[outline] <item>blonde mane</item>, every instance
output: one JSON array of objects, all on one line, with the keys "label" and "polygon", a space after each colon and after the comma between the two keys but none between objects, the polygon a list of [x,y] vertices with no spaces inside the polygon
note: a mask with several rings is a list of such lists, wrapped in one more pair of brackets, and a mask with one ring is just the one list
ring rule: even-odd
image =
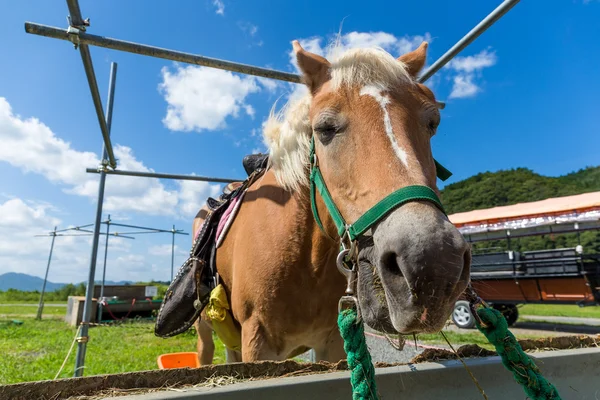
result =
[{"label": "blonde mane", "polygon": [[[269,150],[269,166],[274,172],[277,180],[286,190],[297,191],[303,186],[308,186],[309,182],[308,176],[310,143],[312,132],[309,117],[311,95],[308,93],[300,98],[289,102],[276,114],[273,109],[263,128],[263,139]],[[334,91],[344,86],[349,87],[373,85],[383,90],[396,86],[401,83],[414,84],[413,80],[407,71],[405,64],[396,59],[384,50],[380,48],[355,48],[343,52],[338,48],[334,47],[329,53],[334,54],[339,54],[331,63],[331,81]]]}]

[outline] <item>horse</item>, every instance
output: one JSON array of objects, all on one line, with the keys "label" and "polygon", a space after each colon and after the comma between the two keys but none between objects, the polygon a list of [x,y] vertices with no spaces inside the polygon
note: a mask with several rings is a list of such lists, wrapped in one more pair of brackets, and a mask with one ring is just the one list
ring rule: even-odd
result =
[{"label": "horse", "polygon": [[[331,61],[305,50],[297,40],[292,45],[307,95],[288,102],[278,113],[272,111],[263,128],[263,136],[269,148],[268,165],[263,175],[249,186],[234,221],[216,253],[216,268],[230,303],[230,311],[241,338],[240,351],[227,350],[227,361],[285,360],[313,348],[317,361],[336,362],[345,358],[343,343],[336,324],[341,297],[352,284],[356,287],[355,300],[362,319],[372,329],[388,334],[412,334],[437,332],[443,328],[455,303],[469,282],[471,257],[469,245],[447,217],[437,199],[436,163],[432,155],[431,142],[440,122],[440,115],[433,92],[415,79],[425,64],[428,43],[424,42],[416,49],[397,58],[380,48],[357,48],[344,51]],[[355,235],[349,235],[351,225],[340,221],[358,221],[397,192],[416,187],[434,193],[397,202]],[[198,335],[198,357],[202,365],[212,363],[214,348],[210,323],[203,314],[194,324]],[[340,248],[353,251],[356,263],[354,279],[347,278],[338,272]],[[193,224],[193,233],[203,223],[201,212]],[[319,191],[314,190],[316,168],[320,177]]]}]

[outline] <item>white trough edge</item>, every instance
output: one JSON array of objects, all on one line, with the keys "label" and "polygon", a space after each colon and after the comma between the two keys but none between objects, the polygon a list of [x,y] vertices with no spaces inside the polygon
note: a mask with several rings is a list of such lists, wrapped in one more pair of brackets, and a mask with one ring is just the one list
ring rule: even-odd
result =
[{"label": "white trough edge", "polygon": [[[345,371],[284,378],[277,378],[253,381],[212,388],[199,388],[174,391],[165,391],[139,395],[119,396],[118,400],[190,400],[194,399],[245,400],[255,399],[268,400],[275,399],[294,400],[298,399],[323,400],[348,400],[352,398],[349,372]],[[381,400],[400,399],[421,400],[442,399],[479,400],[483,398],[461,363],[455,360],[432,363],[411,364],[393,367],[376,369],[376,379]],[[585,348],[572,350],[548,351],[529,353],[543,374],[558,390],[563,400],[591,400],[600,399],[600,348]],[[527,399],[523,389],[517,384],[512,375],[502,364],[499,356],[464,360],[467,364],[490,400]]]}]

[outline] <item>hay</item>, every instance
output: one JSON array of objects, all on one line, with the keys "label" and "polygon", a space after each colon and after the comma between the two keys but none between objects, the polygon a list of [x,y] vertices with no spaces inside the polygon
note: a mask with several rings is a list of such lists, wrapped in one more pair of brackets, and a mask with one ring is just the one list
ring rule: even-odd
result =
[{"label": "hay", "polygon": [[[579,335],[577,336],[565,336],[535,339],[531,339],[517,340],[525,352],[534,352],[548,350],[561,350],[582,348],[595,347],[600,347],[600,335],[594,336]],[[425,349],[422,353],[414,357],[411,361],[411,363],[433,362],[443,360],[453,360],[458,358],[452,351],[441,349]],[[485,349],[477,345],[463,345],[457,349],[458,355],[462,358],[497,356],[496,352]]]}]

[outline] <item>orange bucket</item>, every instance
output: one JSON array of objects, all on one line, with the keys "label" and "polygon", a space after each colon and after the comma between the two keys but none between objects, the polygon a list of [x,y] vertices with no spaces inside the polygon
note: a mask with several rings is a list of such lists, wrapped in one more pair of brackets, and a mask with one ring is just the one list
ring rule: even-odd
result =
[{"label": "orange bucket", "polygon": [[194,368],[198,368],[200,365],[197,352],[181,352],[175,353],[163,354],[158,357],[157,361],[159,369],[185,368],[186,367]]}]

